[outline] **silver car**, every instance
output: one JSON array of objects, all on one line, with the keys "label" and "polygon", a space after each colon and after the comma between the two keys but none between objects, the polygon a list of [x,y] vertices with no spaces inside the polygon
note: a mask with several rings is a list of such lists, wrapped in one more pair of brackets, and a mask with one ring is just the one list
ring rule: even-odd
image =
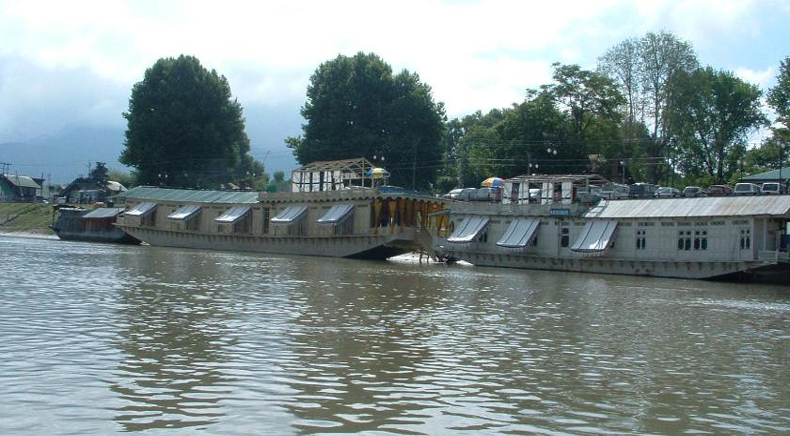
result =
[{"label": "silver car", "polygon": [[672,187],[659,187],[654,194],[654,198],[678,198],[682,196],[681,192],[677,189]]}]

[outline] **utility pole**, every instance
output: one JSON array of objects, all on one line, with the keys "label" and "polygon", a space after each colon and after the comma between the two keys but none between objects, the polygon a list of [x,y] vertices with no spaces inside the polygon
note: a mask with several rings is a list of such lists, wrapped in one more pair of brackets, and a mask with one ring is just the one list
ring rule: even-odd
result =
[{"label": "utility pole", "polygon": [[1,162],[0,163],[0,175],[9,174],[10,166],[12,165],[11,163]]}]

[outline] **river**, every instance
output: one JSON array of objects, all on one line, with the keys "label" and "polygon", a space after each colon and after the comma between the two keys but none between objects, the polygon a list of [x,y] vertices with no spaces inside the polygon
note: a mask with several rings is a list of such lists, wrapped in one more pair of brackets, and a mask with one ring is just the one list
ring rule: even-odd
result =
[{"label": "river", "polygon": [[78,435],[129,432],[156,434],[286,435],[315,433],[396,435],[499,434],[790,434],[790,287],[517,270],[399,261],[379,262],[68,242],[52,239],[0,236],[0,433],[12,435]]}]

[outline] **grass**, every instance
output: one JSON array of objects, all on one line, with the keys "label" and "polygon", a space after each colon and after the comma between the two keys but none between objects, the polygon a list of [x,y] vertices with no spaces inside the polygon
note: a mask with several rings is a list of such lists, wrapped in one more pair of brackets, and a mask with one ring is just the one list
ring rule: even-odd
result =
[{"label": "grass", "polygon": [[52,224],[53,210],[52,205],[37,203],[0,203],[0,232],[10,233],[15,232],[46,234],[55,234],[48,226]]}]

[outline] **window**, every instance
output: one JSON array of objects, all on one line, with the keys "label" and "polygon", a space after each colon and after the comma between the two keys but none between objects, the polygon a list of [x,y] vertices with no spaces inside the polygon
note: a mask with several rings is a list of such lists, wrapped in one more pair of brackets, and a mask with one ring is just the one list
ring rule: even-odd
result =
[{"label": "window", "polygon": [[750,250],[751,248],[751,234],[750,236],[751,230],[749,229],[741,229],[740,232],[740,249],[743,250]]},{"label": "window", "polygon": [[678,231],[678,250],[683,251],[690,251],[692,246],[692,236],[691,238],[692,233],[689,229],[684,231]]},{"label": "window", "polygon": [[569,233],[569,228],[565,227],[561,229],[561,246],[564,247],[568,247],[569,245],[569,238],[570,240]]},{"label": "window", "polygon": [[707,251],[707,230],[695,230],[694,235],[694,251]]},{"label": "window", "polygon": [[645,250],[646,248],[646,230],[637,230],[636,235],[636,249],[639,250]]}]

